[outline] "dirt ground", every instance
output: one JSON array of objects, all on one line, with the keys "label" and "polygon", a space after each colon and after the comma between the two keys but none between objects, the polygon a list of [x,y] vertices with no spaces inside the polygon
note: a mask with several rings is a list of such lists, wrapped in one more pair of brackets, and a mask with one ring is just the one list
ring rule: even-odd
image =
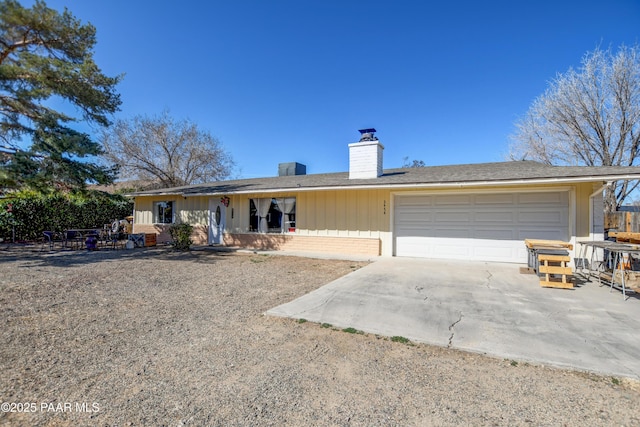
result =
[{"label": "dirt ground", "polygon": [[453,425],[502,426],[534,425],[625,426],[640,425],[640,388],[635,381],[551,368],[414,343],[311,323],[264,316],[264,311],[302,295],[364,265],[358,262],[206,251],[179,253],[162,248],[111,251],[38,253],[36,248],[11,248],[0,251],[0,425],[21,426],[207,426],[370,426]]}]

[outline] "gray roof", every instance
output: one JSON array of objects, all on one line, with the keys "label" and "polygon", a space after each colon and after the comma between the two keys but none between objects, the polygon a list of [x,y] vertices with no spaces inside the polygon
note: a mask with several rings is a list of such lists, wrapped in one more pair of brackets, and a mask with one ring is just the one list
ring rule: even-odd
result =
[{"label": "gray roof", "polygon": [[369,179],[349,179],[349,172],[287,176],[220,181],[202,184],[138,192],[129,195],[133,196],[156,195],[178,195],[187,196],[244,193],[256,193],[280,191],[307,191],[323,189],[390,188],[427,188],[453,186],[498,185],[502,184],[563,183],[593,181],[593,182],[626,179],[640,179],[640,167],[616,167],[552,166],[532,161],[510,161],[505,162],[390,169],[385,170],[381,177]]}]

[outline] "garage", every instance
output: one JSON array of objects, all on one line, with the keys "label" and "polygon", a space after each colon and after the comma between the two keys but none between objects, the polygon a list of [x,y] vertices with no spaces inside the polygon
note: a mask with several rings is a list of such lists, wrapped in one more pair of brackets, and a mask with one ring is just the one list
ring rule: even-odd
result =
[{"label": "garage", "polygon": [[527,263],[527,254],[523,241],[527,238],[536,239],[570,240],[569,227],[569,191],[555,191],[551,192],[425,194],[397,194],[394,199],[394,252],[396,256],[504,262]]}]

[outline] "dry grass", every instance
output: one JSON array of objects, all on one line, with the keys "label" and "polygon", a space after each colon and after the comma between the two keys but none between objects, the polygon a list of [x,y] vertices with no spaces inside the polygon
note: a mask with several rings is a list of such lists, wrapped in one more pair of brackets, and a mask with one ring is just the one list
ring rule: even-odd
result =
[{"label": "dry grass", "polygon": [[[244,254],[229,254],[204,251],[178,254],[161,248],[129,251],[40,254],[22,251],[6,251],[0,254],[0,397],[3,402],[37,403],[36,413],[0,413],[1,425],[344,425],[640,425],[640,392],[635,384],[597,376],[489,358],[478,355],[424,345],[410,345],[367,334],[353,334],[315,324],[263,316],[265,310],[291,300],[364,265],[356,262]],[[97,404],[98,412],[42,411],[40,405],[64,403]]]}]

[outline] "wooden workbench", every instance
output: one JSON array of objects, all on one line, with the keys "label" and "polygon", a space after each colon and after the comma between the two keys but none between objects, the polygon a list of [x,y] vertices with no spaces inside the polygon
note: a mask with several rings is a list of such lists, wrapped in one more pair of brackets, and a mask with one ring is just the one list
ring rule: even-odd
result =
[{"label": "wooden workbench", "polygon": [[553,240],[531,239],[525,239],[524,241],[526,246],[531,249],[536,248],[561,249],[572,250],[574,245],[569,242],[566,242],[558,240]]},{"label": "wooden workbench", "polygon": [[573,243],[556,240],[525,239],[525,244],[528,250],[528,266],[534,270],[540,277],[540,285],[544,287],[573,288],[573,284],[571,280],[572,272],[569,266],[570,259],[568,251],[573,249]]}]

